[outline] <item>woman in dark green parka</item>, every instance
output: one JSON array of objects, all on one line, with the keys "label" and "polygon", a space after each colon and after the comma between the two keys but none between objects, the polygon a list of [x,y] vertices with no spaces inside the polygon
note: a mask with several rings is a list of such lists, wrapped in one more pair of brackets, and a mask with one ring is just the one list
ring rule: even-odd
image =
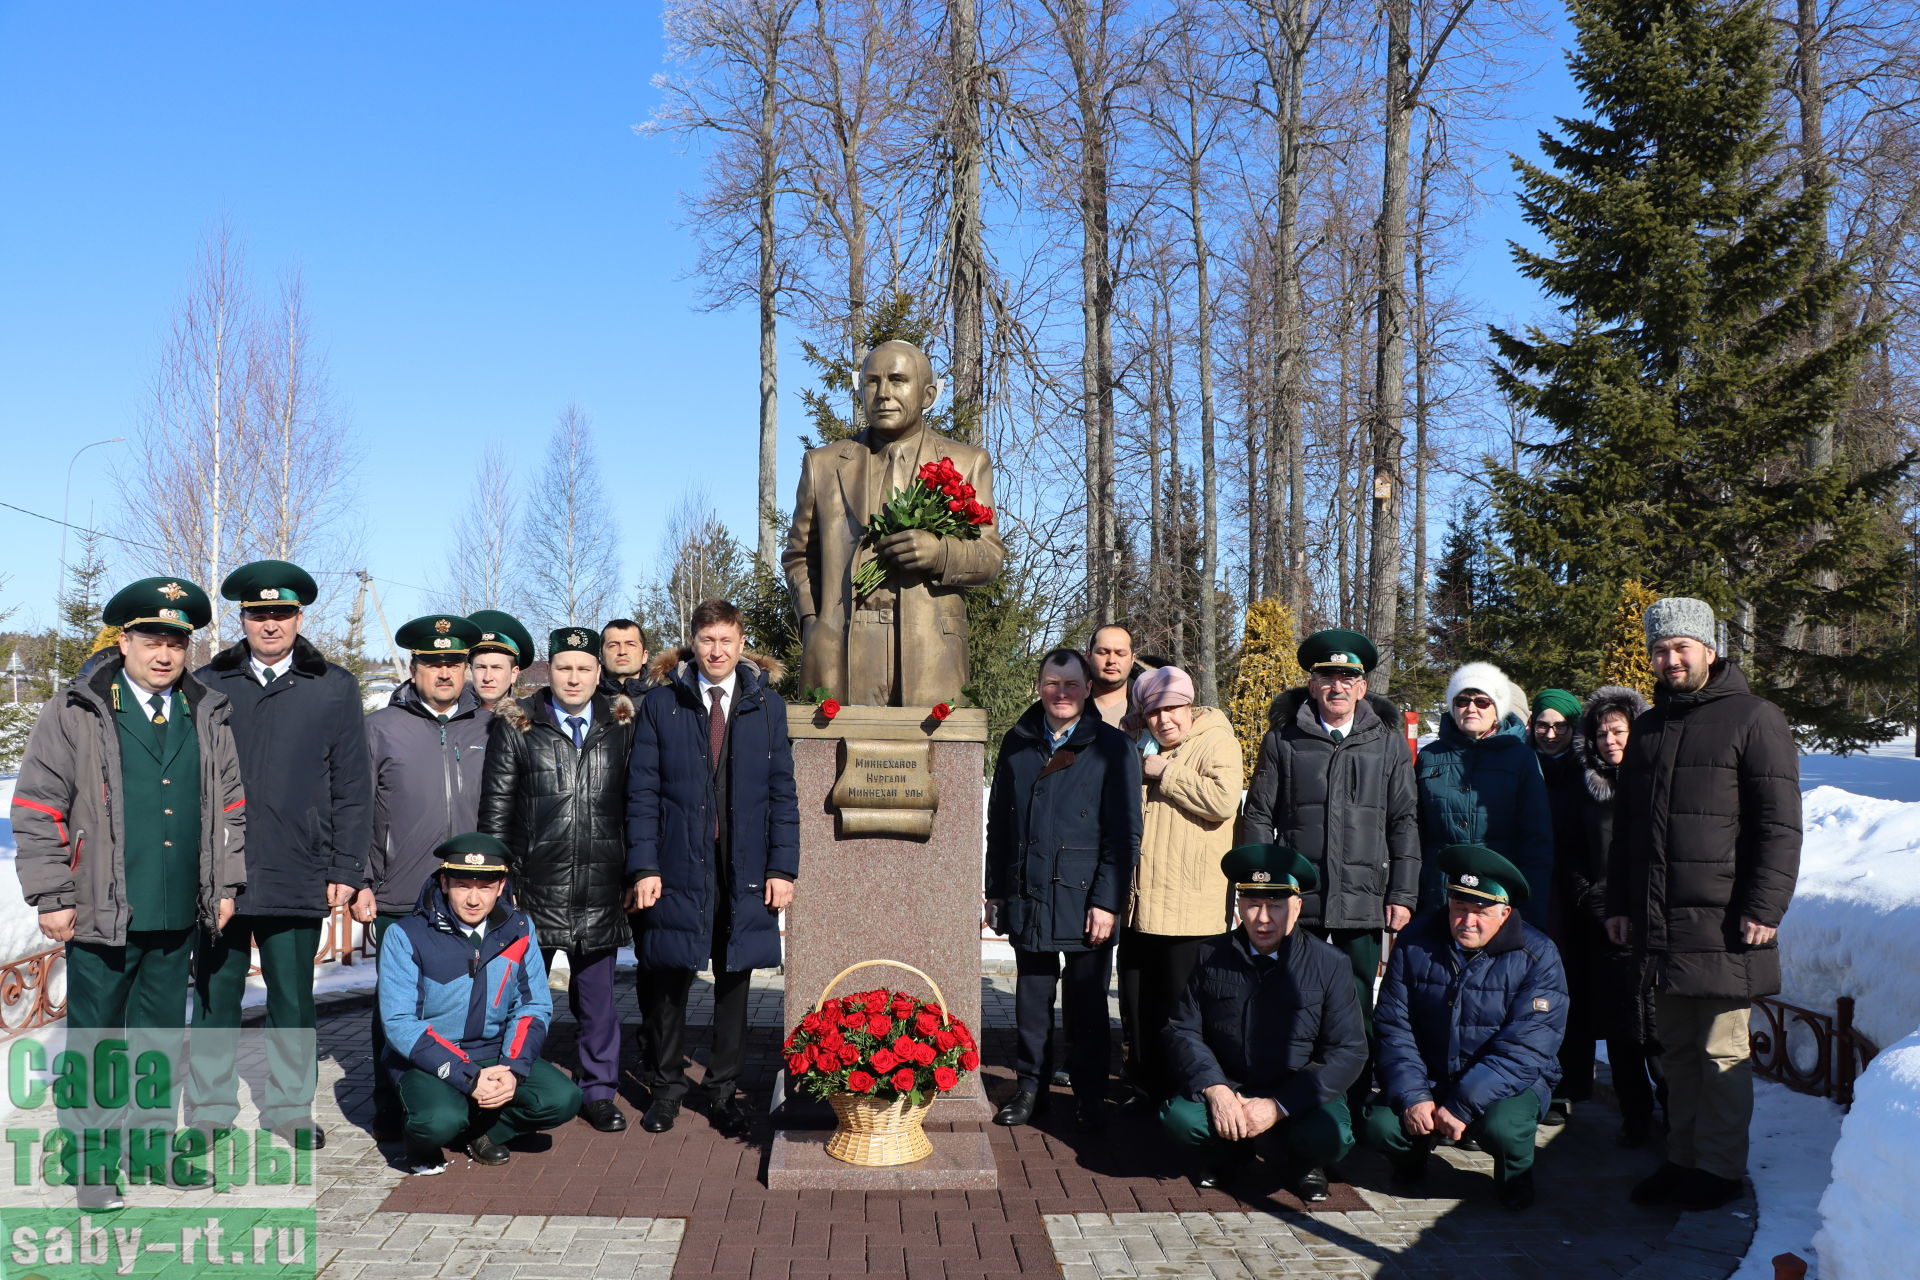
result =
[{"label": "woman in dark green parka", "polygon": [[[1437,739],[1421,748],[1416,766],[1422,843],[1421,910],[1435,910],[1444,904],[1442,881],[1433,861],[1440,850],[1455,844],[1480,844],[1510,860],[1532,884],[1552,884],[1553,832],[1546,788],[1537,758],[1525,737],[1524,696],[1499,668],[1487,663],[1468,663],[1457,670],[1447,684],[1447,710],[1442,714]],[[1547,927],[1550,894],[1540,892],[1520,907],[1523,918],[1538,929]]]}]

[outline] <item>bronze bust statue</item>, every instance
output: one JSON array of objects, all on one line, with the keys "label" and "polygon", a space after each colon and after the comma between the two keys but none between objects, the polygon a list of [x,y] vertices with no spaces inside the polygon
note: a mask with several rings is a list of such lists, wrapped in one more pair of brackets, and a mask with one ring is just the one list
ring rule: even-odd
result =
[{"label": "bronze bust statue", "polygon": [[[805,454],[783,566],[804,643],[800,684],[808,691],[821,688],[848,705],[927,707],[957,699],[967,679],[967,622],[963,590],[992,582],[1004,564],[1004,547],[995,524],[982,525],[978,539],[943,537],[915,528],[887,535],[874,546],[863,536],[867,522],[891,496],[913,484],[921,466],[947,457],[974,488],[979,503],[992,505],[992,468],[985,450],[931,433],[923,420],[939,394],[927,356],[911,343],[890,340],[873,348],[862,365],[859,390],[867,427],[855,435]],[[878,554],[886,570],[881,586],[862,597],[855,588],[855,573]]]}]

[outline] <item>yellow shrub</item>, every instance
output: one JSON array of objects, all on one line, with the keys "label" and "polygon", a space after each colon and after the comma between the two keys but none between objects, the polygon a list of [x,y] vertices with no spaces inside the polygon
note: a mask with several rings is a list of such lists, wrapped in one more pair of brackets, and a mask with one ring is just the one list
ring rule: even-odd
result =
[{"label": "yellow shrub", "polygon": [[1307,677],[1295,657],[1299,642],[1293,613],[1278,600],[1266,599],[1252,604],[1247,613],[1237,676],[1228,699],[1227,713],[1243,748],[1243,781],[1250,783],[1259,747],[1269,724],[1269,709],[1275,696],[1288,689],[1305,686]]}]

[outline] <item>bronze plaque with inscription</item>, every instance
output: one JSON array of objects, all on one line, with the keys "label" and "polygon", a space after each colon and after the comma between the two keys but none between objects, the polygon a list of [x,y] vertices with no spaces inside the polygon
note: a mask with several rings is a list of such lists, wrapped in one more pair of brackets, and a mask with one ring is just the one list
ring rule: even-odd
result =
[{"label": "bronze plaque with inscription", "polygon": [[925,839],[931,834],[933,816],[938,804],[938,792],[932,773],[932,743],[893,740],[847,739],[842,742],[842,765],[829,799],[839,817],[842,836],[889,836]]}]

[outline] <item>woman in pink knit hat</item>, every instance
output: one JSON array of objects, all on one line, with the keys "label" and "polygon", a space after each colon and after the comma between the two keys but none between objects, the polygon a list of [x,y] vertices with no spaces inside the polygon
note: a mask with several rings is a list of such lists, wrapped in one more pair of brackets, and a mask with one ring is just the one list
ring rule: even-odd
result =
[{"label": "woman in pink knit hat", "polygon": [[1144,817],[1141,850],[1119,944],[1119,988],[1127,1046],[1127,1075],[1137,1098],[1150,1099],[1156,1107],[1172,1089],[1165,1067],[1162,1034],[1196,961],[1200,942],[1229,928],[1230,892],[1219,862],[1231,845],[1241,786],[1242,752],[1225,713],[1215,708],[1194,706],[1194,682],[1184,670],[1168,665],[1143,674],[1134,682],[1134,711],[1152,737],[1143,761]]}]

